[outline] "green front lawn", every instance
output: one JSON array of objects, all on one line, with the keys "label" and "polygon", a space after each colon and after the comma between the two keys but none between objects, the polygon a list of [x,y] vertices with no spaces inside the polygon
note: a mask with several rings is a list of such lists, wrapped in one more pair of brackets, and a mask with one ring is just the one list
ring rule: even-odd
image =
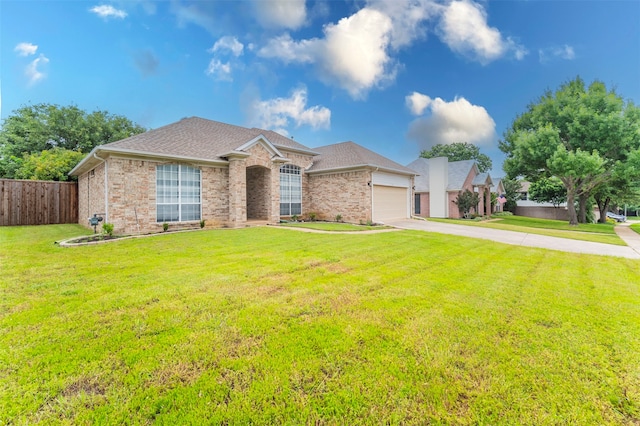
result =
[{"label": "green front lawn", "polygon": [[577,240],[603,243],[617,245],[627,245],[616,234],[614,228],[615,224],[579,224],[573,227],[566,221],[553,220],[532,218],[520,216],[501,216],[488,221],[478,221],[455,219],[443,219],[429,218],[430,221],[435,221],[506,230],[565,238]]},{"label": "green front lawn", "polygon": [[0,424],[60,423],[73,424],[478,424],[636,424],[640,415],[640,261],[574,254],[498,244],[480,240],[414,231],[367,234],[309,234],[270,227],[168,234],[91,246],[60,248],[52,242],[87,232],[78,226],[0,227]]},{"label": "green front lawn", "polygon": [[325,222],[289,222],[280,224],[280,226],[302,228],[325,231],[340,232],[353,232],[377,230],[392,229],[392,227],[386,226],[381,226],[359,225],[347,223]]},{"label": "green front lawn", "polygon": [[630,224],[630,228],[636,232],[640,234],[640,223],[635,223],[631,225]]}]

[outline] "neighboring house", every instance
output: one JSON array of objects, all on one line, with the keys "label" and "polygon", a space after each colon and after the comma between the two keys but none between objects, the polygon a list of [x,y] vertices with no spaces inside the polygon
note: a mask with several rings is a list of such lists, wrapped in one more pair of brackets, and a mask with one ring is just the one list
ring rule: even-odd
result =
[{"label": "neighboring house", "polygon": [[69,174],[78,176],[80,224],[87,225],[87,218],[96,213],[104,214],[106,222],[112,223],[118,233],[156,232],[162,229],[163,223],[176,223],[182,226],[194,226],[204,219],[209,225],[236,227],[246,225],[247,221],[256,220],[277,223],[283,218],[307,215],[312,212],[320,219],[334,219],[339,213],[345,221],[357,223],[363,221],[383,222],[390,219],[410,217],[412,189],[415,172],[352,142],[348,142],[312,149],[272,131],[241,127],[200,118],[192,117],[130,138],[96,147]]},{"label": "neighboring house", "polygon": [[475,214],[486,215],[491,214],[491,202],[490,189],[492,182],[488,173],[480,173],[474,160],[469,160],[449,162],[446,157],[429,158],[419,158],[406,166],[416,172],[415,184],[414,215],[424,217],[455,218],[461,218],[458,207],[455,201],[460,193],[467,190],[478,193],[480,200]]},{"label": "neighboring house", "polygon": [[506,202],[504,185],[501,178],[497,178],[493,183],[490,190],[491,194],[496,194],[496,202],[493,208],[493,212],[500,212],[504,211],[504,203]]},{"label": "neighboring house", "polygon": [[565,202],[557,206],[549,202],[539,202],[530,200],[529,193],[531,183],[527,181],[521,181],[520,194],[520,198],[516,203],[515,214],[519,216],[548,219],[563,220],[569,220],[567,206]]}]

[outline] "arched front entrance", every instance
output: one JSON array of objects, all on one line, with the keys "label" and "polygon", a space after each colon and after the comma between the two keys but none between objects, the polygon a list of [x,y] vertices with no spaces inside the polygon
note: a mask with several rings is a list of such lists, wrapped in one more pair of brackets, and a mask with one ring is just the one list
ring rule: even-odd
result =
[{"label": "arched front entrance", "polygon": [[270,216],[271,202],[271,170],[261,166],[254,166],[246,168],[246,188],[247,220],[269,220]]}]

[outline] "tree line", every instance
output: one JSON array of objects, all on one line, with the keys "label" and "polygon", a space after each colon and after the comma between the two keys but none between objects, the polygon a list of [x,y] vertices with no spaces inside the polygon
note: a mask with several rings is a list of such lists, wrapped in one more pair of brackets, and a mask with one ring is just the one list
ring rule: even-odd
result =
[{"label": "tree line", "polygon": [[88,153],[96,146],[126,138],[147,130],[125,117],[100,110],[89,113],[75,106],[62,106],[43,103],[35,105],[24,106],[14,111],[4,121],[0,130],[0,177],[14,179],[31,179],[65,181],[70,179],[68,172]]}]

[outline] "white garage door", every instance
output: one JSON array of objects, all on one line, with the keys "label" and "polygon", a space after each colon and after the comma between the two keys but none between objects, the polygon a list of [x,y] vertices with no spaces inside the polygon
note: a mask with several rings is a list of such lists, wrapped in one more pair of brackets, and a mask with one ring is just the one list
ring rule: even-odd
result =
[{"label": "white garage door", "polygon": [[409,217],[408,206],[408,188],[387,186],[377,185],[373,185],[373,222],[384,222],[388,220],[407,218]]}]

